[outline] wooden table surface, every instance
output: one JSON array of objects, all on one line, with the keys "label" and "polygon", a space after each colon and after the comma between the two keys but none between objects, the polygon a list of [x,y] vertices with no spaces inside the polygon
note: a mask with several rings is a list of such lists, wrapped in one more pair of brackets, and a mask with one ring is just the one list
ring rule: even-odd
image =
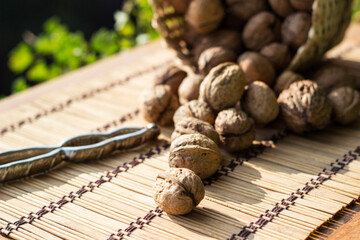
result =
[{"label": "wooden table surface", "polygon": [[[170,60],[175,54],[169,50],[165,50],[161,46],[160,40],[116,55],[100,61],[96,63],[60,77],[51,81],[41,84],[21,93],[13,95],[0,101],[0,122],[2,113],[15,111],[20,112],[17,110],[24,108],[24,118],[28,117],[25,108],[38,99],[53,94],[59,94],[70,86],[79,86],[80,90],[83,85],[107,73],[111,73],[121,66],[134,66],[141,61],[141,64],[146,65],[146,61],[156,61],[159,54],[167,54]],[[345,39],[341,45],[329,52],[328,57],[333,58],[338,58],[341,54],[341,58],[351,62],[360,59],[360,24],[353,24],[350,28]],[[332,234],[328,239],[359,239],[360,233],[360,212],[358,214]]]}]

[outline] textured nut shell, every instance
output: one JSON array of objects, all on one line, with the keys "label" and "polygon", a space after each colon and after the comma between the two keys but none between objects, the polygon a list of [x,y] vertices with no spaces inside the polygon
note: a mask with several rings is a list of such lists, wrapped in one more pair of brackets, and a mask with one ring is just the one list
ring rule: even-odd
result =
[{"label": "textured nut shell", "polygon": [[192,74],[185,78],[182,82],[178,90],[179,100],[181,104],[184,104],[199,97],[199,93],[200,85],[204,78],[202,75]]},{"label": "textured nut shell", "polygon": [[166,0],[169,1],[169,5],[173,6],[176,13],[184,14],[186,13],[190,3],[193,0],[180,0],[182,1],[176,0]]},{"label": "textured nut shell", "polygon": [[183,70],[173,65],[171,65],[163,71],[156,79],[155,81],[155,85],[169,85],[172,91],[175,95],[178,95],[178,89],[180,85],[183,80],[187,75],[187,73]]},{"label": "textured nut shell", "polygon": [[283,91],[279,96],[278,101],[281,111],[281,113],[285,121],[288,128],[297,133],[301,133],[312,130],[320,130],[324,128],[329,124],[332,110],[330,103],[327,99],[325,91],[323,89],[319,88],[317,84],[309,80],[303,80],[291,84],[289,88]]},{"label": "textured nut shell", "polygon": [[316,72],[313,77],[313,80],[321,87],[327,92],[329,92],[333,89],[344,86],[348,86],[353,87],[354,83],[352,79],[344,68],[330,64],[320,67]]},{"label": "textured nut shell", "polygon": [[219,144],[219,136],[212,125],[207,122],[195,118],[189,117],[183,119],[176,124],[175,127],[174,131],[171,136],[171,141],[173,141],[178,137],[185,134],[191,134],[198,133],[206,136],[212,140],[217,144]]},{"label": "textured nut shell", "polygon": [[255,137],[255,131],[253,119],[249,119],[245,112],[232,108],[225,110],[221,111],[218,115],[215,122],[215,127],[216,131],[220,134],[220,139],[227,151],[232,152],[238,152],[250,147]]},{"label": "textured nut shell", "polygon": [[246,112],[256,121],[254,122],[261,125],[265,125],[274,120],[278,116],[279,112],[279,107],[277,101],[276,95],[269,86],[264,83],[259,81],[256,81],[249,85],[249,88],[245,91],[243,103],[245,112]]},{"label": "textured nut shell", "polygon": [[240,67],[236,64],[230,63],[223,63],[212,69],[208,75],[205,78],[200,87],[200,94],[199,99],[204,101],[208,103],[212,109],[216,111],[220,111],[224,109],[235,105],[237,101],[241,99],[244,90],[245,82],[244,74]]},{"label": "textured nut shell", "polygon": [[202,52],[199,58],[198,63],[198,67],[201,72],[205,75],[209,73],[211,69],[222,63],[229,62],[235,62],[237,57],[234,51],[228,49],[223,47],[211,47]]},{"label": "textured nut shell", "polygon": [[187,168],[193,171],[202,179],[209,177],[214,174],[219,167],[221,162],[220,150],[214,141],[207,137],[201,134],[186,134],[177,138],[172,142],[170,147],[169,166],[177,168]]},{"label": "textured nut shell", "polygon": [[193,208],[199,204],[204,197],[205,193],[204,186],[200,178],[192,171],[188,169],[180,168],[171,168],[164,172],[159,174],[153,187],[154,192],[153,197],[157,205],[164,211],[169,214],[178,215],[183,215],[189,213]]},{"label": "textured nut shell", "polygon": [[283,23],[281,29],[281,35],[283,42],[290,46],[291,49],[295,51],[296,50],[306,42],[308,38],[308,34],[311,26],[311,15],[307,13],[303,12],[297,12],[288,16]]},{"label": "textured nut shell", "polygon": [[304,79],[304,77],[291,71],[284,71],[277,79],[274,88],[274,90],[277,95],[281,93],[282,91],[286,89],[294,82],[299,81]]},{"label": "textured nut shell", "polygon": [[291,5],[297,10],[302,11],[311,11],[312,9],[312,5],[313,7],[314,0],[290,0]]},{"label": "textured nut shell", "polygon": [[274,12],[276,12],[276,14],[284,18],[291,14],[294,10],[292,6],[291,5],[289,0],[269,0],[269,3]]},{"label": "textured nut shell", "polygon": [[194,0],[190,3],[185,19],[200,33],[205,34],[210,32],[214,30],[218,27],[222,20],[224,16],[224,9],[220,0],[214,0],[210,1],[206,0]]},{"label": "textured nut shell", "polygon": [[281,72],[284,69],[290,64],[291,60],[291,54],[287,45],[279,43],[272,43],[262,48],[260,53],[264,56],[272,63],[274,67],[277,72]]},{"label": "textured nut shell", "polygon": [[174,115],[173,120],[175,124],[185,118],[189,117],[193,117],[209,123],[213,125],[215,120],[215,117],[209,105],[205,102],[197,100],[193,100],[179,107],[177,111],[176,111]]},{"label": "textured nut shell", "polygon": [[273,83],[275,78],[275,70],[273,66],[267,58],[256,52],[245,52],[238,58],[238,62],[243,71],[244,71],[246,83],[250,84],[255,81],[260,81],[264,82],[270,86],[272,86]]},{"label": "textured nut shell", "polygon": [[333,117],[336,122],[343,124],[348,124],[354,121],[358,118],[360,111],[360,96],[359,92],[349,87],[341,87],[331,91],[328,96],[329,101],[333,108]]},{"label": "textured nut shell", "polygon": [[144,118],[149,122],[157,123],[161,126],[163,126],[171,124],[173,116],[179,105],[178,101],[176,97],[172,92],[169,86],[165,85],[158,85],[154,87],[155,88],[144,90],[140,97],[140,109],[142,113]]},{"label": "textured nut shell", "polygon": [[245,26],[243,30],[242,37],[244,43],[247,48],[253,50],[259,50],[270,43],[280,39],[280,34],[281,24],[279,20],[273,13],[269,12],[262,12],[257,14],[250,19]]}]

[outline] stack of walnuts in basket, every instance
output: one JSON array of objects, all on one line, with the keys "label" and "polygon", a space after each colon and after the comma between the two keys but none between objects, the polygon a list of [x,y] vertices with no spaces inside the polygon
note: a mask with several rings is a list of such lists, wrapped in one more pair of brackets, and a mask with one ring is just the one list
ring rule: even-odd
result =
[{"label": "stack of walnuts in basket", "polygon": [[[146,120],[161,125],[176,125],[171,139],[169,162],[171,169],[159,175],[155,187],[154,200],[163,210],[171,214],[185,214],[192,210],[204,196],[204,190],[201,180],[211,176],[219,168],[221,161],[219,146],[231,153],[240,152],[250,147],[255,137],[255,126],[262,127],[277,119],[282,118],[290,130],[296,133],[324,129],[332,120],[342,124],[347,124],[356,120],[360,111],[360,94],[355,88],[354,82],[343,68],[329,64],[324,64],[311,72],[302,72],[306,78],[294,71],[302,68],[300,62],[307,57],[298,57],[308,50],[303,47],[313,48],[313,52],[324,52],[341,39],[334,40],[331,44],[320,50],[311,45],[310,37],[320,34],[312,24],[317,16],[312,10],[320,7],[321,0],[156,0],[152,0],[157,10],[161,1],[163,12],[169,11],[175,16],[183,16],[180,34],[173,36],[167,31],[165,38],[170,46],[176,49],[180,58],[192,67],[170,65],[158,78],[154,87],[143,92],[141,96],[141,112]],[[308,59],[308,63],[317,58],[313,56]],[[164,24],[170,24],[162,19]]]}]

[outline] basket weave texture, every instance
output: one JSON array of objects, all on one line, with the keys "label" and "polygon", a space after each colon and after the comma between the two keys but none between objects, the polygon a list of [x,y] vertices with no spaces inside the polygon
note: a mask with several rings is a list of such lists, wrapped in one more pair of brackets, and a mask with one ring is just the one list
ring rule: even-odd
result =
[{"label": "basket weave texture", "polygon": [[[344,36],[351,19],[351,12],[352,0],[315,0],[313,5],[312,18],[312,25],[309,33],[307,42],[299,48],[288,67],[288,69],[297,72],[301,72],[306,70],[316,62],[320,60],[327,51],[339,43],[340,43]],[[150,0],[155,10],[153,21],[153,25],[162,35],[168,46],[176,51],[179,58],[187,64],[193,65],[193,60],[191,54],[191,46],[187,38],[186,40],[183,34],[187,29],[188,24],[185,20],[185,12],[174,12],[173,4],[185,1],[186,0]]]}]

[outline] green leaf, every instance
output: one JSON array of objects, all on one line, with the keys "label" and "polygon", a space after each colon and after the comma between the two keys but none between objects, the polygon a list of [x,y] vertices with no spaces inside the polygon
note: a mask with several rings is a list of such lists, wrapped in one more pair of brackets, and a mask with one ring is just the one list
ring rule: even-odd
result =
[{"label": "green leaf", "polygon": [[50,19],[46,20],[46,21],[43,26],[44,31],[47,33],[53,33],[55,30],[61,26],[60,21],[61,20],[57,17],[51,17]]},{"label": "green leaf", "polygon": [[23,91],[27,89],[28,87],[27,82],[26,84],[26,79],[24,77],[20,77],[16,79],[15,79],[12,84],[12,92],[14,93]]},{"label": "green leaf", "polygon": [[96,52],[103,56],[108,56],[118,52],[120,48],[118,41],[118,36],[115,31],[110,31],[104,28],[102,28],[99,30],[92,36],[91,41],[91,48]]},{"label": "green leaf", "polygon": [[30,81],[37,82],[42,82],[48,80],[50,77],[50,73],[49,69],[44,60],[40,60],[32,67],[31,67],[27,73],[27,76]]},{"label": "green leaf", "polygon": [[17,74],[24,72],[32,63],[34,59],[34,57],[30,47],[26,44],[22,42],[18,45],[12,50],[11,51],[9,55],[9,59],[8,64],[11,71]]}]

